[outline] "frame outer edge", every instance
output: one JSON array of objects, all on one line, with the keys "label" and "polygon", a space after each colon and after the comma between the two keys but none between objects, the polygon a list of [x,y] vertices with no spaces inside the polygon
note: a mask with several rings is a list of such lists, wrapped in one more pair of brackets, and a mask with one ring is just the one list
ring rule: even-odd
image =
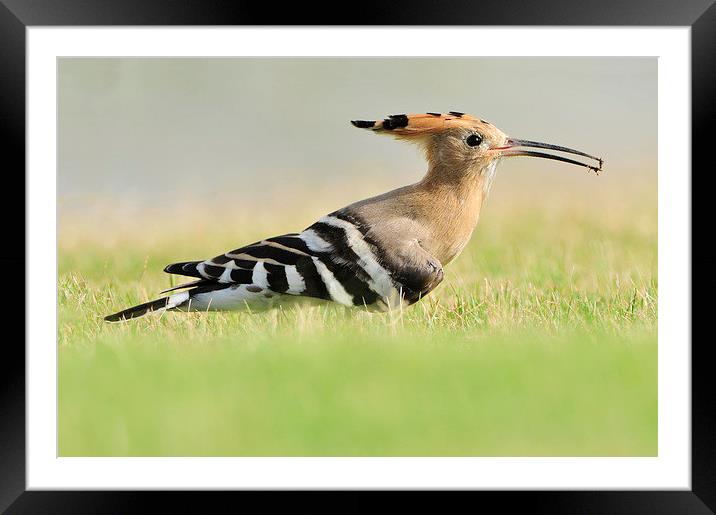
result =
[{"label": "frame outer edge", "polygon": [[[695,223],[703,217],[693,216],[694,196],[693,179],[695,173],[708,173],[713,170],[713,145],[712,136],[716,115],[716,4],[712,4],[693,25],[691,30],[692,78],[692,243]],[[692,337],[692,491],[712,510],[716,511],[716,443],[714,439],[716,432],[716,404],[713,359],[709,359],[708,338],[696,338]],[[693,331],[693,309],[712,308],[711,303],[701,304],[693,301],[693,283],[692,279],[692,335]],[[697,266],[702,270],[707,269],[707,261],[694,259],[692,244],[692,269]],[[713,232],[712,227],[695,234],[708,234]],[[703,312],[704,317],[710,317],[709,313]],[[699,190],[704,195],[705,187]]]},{"label": "frame outer edge", "polygon": [[[26,48],[25,25],[4,4],[0,4],[0,138],[3,150],[3,178],[7,201],[5,219],[9,223],[3,224],[3,252],[0,256],[0,269],[11,272],[4,278],[10,283],[3,286],[14,294],[0,296],[0,311],[10,315],[12,321],[7,325],[2,338],[3,356],[0,360],[0,513],[25,490],[25,343],[24,339],[25,319],[25,210],[11,204],[14,198],[24,204],[25,196],[25,57]],[[24,222],[18,222],[21,215]]]},{"label": "frame outer edge", "polygon": [[597,0],[574,2],[562,0],[542,0],[535,2],[512,0],[453,0],[447,4],[428,0],[395,0],[391,2],[365,0],[357,7],[350,5],[343,11],[329,9],[304,3],[284,3],[279,10],[273,4],[242,0],[228,1],[184,0],[180,1],[157,0],[2,0],[25,25],[51,26],[56,25],[78,26],[85,25],[270,25],[369,25],[373,26],[396,25],[553,25],[583,25],[690,26],[709,6],[714,0]]},{"label": "frame outer edge", "polygon": [[[25,56],[26,44],[24,19],[34,23],[53,25],[68,20],[51,9],[39,8],[18,18],[3,2],[0,7],[0,62],[1,86],[4,94],[0,96],[0,132],[4,137],[12,164],[5,169],[15,171],[15,178],[24,177],[25,157]],[[5,345],[9,353],[2,359],[0,401],[0,462],[3,466],[0,488],[0,512],[18,499],[13,508],[19,508],[34,495],[17,496],[25,490],[25,421],[24,412],[25,390],[25,350],[19,346]],[[710,170],[705,166],[710,154],[708,137],[710,126],[716,118],[716,111],[713,94],[716,89],[716,5],[709,0],[710,6],[692,24],[692,168]],[[693,420],[692,481],[693,493],[704,503],[701,507],[707,510],[716,506],[716,493],[712,487],[716,482],[716,444],[712,441],[716,430],[713,415],[716,411],[716,402],[713,396],[713,375],[701,345],[693,345],[693,397],[692,416]],[[107,18],[96,11],[69,21],[69,25],[100,23]],[[683,24],[684,5],[674,2],[682,11],[682,15],[665,20],[673,14],[666,10],[658,18],[664,25]],[[21,262],[24,271],[24,244],[22,259],[2,259],[3,265],[16,270]],[[161,10],[156,8],[144,10],[145,22],[158,21],[154,16]],[[11,304],[8,308],[17,311],[18,299],[14,297],[1,302]],[[575,17],[568,15],[563,18],[562,24],[574,23]],[[21,282],[20,273],[7,280]],[[619,498],[624,493],[602,492]],[[110,2],[102,1],[104,15]],[[118,15],[113,23],[123,23],[122,16]],[[674,492],[672,499],[685,497]],[[77,11],[68,8],[70,18]],[[695,4],[691,3],[689,12],[694,12]],[[22,231],[24,243],[24,224],[17,229]],[[20,180],[20,187],[24,193],[24,181]],[[66,499],[73,495],[56,494]],[[16,284],[18,288],[24,289],[24,284]],[[538,19],[537,24],[550,20]],[[394,22],[395,16],[389,16],[390,21]],[[178,22],[169,18],[169,24]],[[630,20],[624,20],[623,24],[628,25]]]}]

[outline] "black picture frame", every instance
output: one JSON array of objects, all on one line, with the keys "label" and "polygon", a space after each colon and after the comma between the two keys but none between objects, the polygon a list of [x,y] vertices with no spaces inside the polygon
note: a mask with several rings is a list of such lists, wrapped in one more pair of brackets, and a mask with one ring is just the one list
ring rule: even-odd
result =
[{"label": "black picture frame", "polygon": [[[195,0],[0,0],[0,129],[3,142],[5,205],[25,195],[25,126],[25,76],[26,26],[138,25],[522,25],[581,26],[590,25],[691,26],[692,118],[692,170],[710,171],[706,162],[711,152],[708,126],[716,117],[716,6],[713,0],[610,0],[575,2],[568,0],[545,0],[520,3],[513,0],[456,1],[444,4],[420,1],[341,4],[332,9],[300,3],[281,5],[239,1]],[[215,496],[234,503],[259,495],[263,504],[267,496],[248,492],[131,492],[25,491],[25,349],[21,339],[12,329],[25,326],[18,313],[24,308],[25,276],[33,271],[25,269],[25,225],[19,222],[21,208],[7,206],[4,227],[5,251],[0,259],[6,275],[1,303],[6,319],[0,374],[0,509],[12,513],[123,513],[149,510],[150,502],[161,501],[165,511],[206,511],[206,503]],[[536,513],[651,513],[714,513],[716,509],[716,402],[713,395],[716,385],[707,355],[708,341],[696,338],[692,340],[692,491],[585,491],[465,492],[460,495],[478,496],[468,502],[497,502],[507,513],[517,508]],[[342,512],[377,502],[376,494],[352,492],[336,505]],[[296,492],[292,500],[316,506],[315,492]],[[424,494],[415,497],[428,508]]]}]

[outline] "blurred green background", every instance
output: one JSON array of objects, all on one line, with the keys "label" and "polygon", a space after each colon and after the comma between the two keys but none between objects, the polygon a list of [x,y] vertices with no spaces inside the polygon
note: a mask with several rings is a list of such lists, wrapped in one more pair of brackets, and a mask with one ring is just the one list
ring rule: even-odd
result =
[{"label": "blurred green background", "polygon": [[[58,245],[59,453],[64,456],[331,455],[635,456],[657,453],[657,243],[656,60],[651,58],[199,59],[64,59],[58,63]],[[169,313],[118,325],[104,324],[100,316],[154,297],[172,282],[161,270],[167,262],[206,258],[265,236],[300,230],[322,215],[349,202],[418,180],[426,168],[417,148],[353,129],[347,121],[399,113],[459,110],[487,119],[513,136],[571,146],[604,157],[606,171],[597,177],[565,164],[518,158],[503,163],[470,245],[447,269],[444,284],[424,301],[400,314],[372,315],[328,305],[297,305],[265,313]]]}]

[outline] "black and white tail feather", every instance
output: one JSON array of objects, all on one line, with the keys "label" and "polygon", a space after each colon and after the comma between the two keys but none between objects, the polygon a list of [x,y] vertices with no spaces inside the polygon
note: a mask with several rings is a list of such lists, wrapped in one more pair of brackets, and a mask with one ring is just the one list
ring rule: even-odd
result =
[{"label": "black and white tail feather", "polygon": [[176,310],[188,311],[229,310],[270,306],[278,299],[288,296],[316,298],[349,306],[359,306],[376,310],[388,310],[404,303],[413,304],[439,284],[443,276],[442,267],[431,263],[411,269],[404,264],[392,262],[370,235],[370,229],[355,215],[345,209],[324,217],[302,232],[273,237],[239,248],[204,261],[192,261],[170,264],[164,269],[167,273],[197,278],[197,280],[168,289],[161,293],[177,292],[166,297],[136,306],[105,317],[105,321],[116,322],[139,317],[154,311]]}]

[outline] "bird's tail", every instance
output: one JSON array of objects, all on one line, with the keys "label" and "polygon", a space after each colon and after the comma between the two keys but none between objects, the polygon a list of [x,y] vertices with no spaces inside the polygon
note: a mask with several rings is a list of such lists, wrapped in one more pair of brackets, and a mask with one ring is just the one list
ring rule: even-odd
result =
[{"label": "bird's tail", "polygon": [[116,313],[104,317],[104,320],[110,322],[117,322],[140,317],[148,313],[155,311],[167,309],[167,302],[169,299],[168,297],[159,299],[131,307]]},{"label": "bird's tail", "polygon": [[118,322],[140,317],[150,312],[167,310],[175,308],[188,301],[190,296],[189,292],[182,292],[128,308],[119,312],[104,317],[104,320],[110,322]]}]

